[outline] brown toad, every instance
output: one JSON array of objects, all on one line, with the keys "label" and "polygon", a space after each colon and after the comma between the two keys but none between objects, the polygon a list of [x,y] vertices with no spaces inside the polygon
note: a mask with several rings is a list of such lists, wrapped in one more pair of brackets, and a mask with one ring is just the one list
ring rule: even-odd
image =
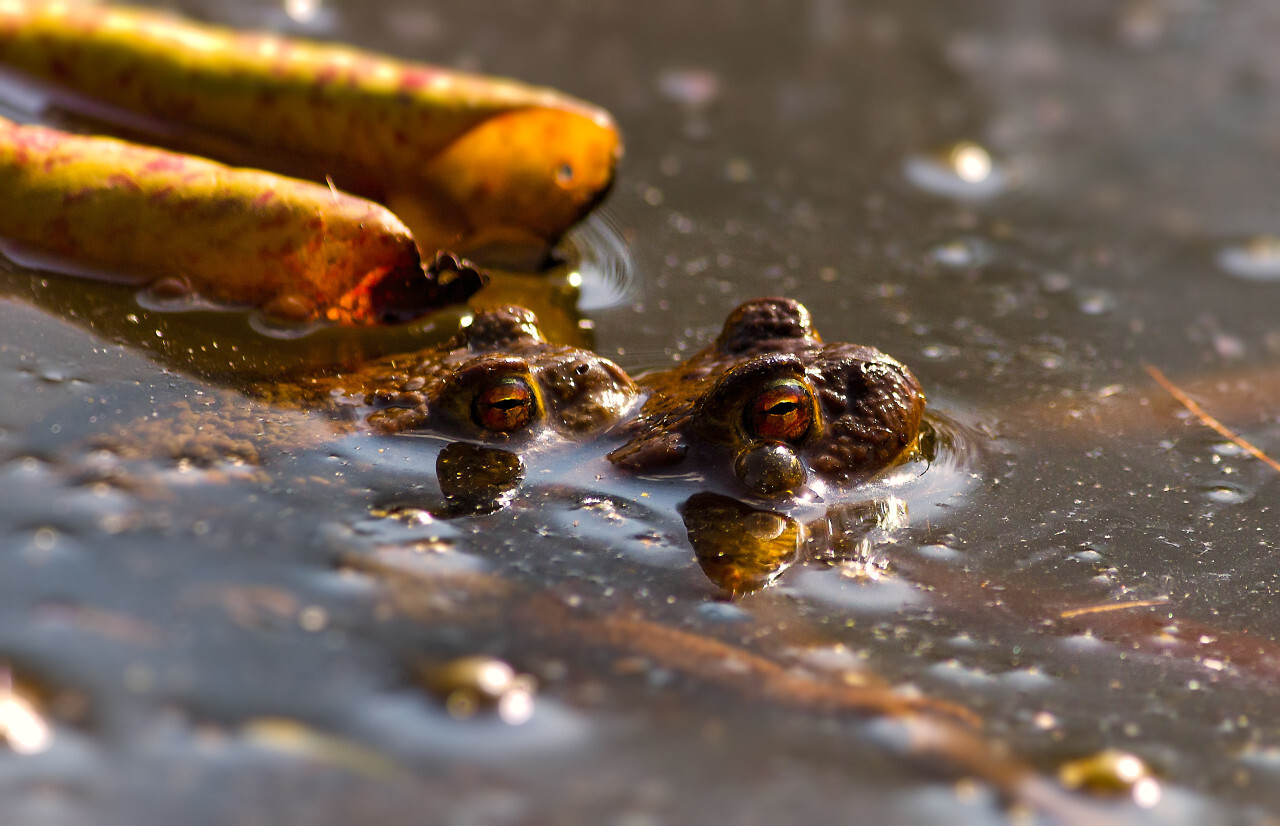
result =
[{"label": "brown toad", "polygon": [[380,359],[346,373],[304,379],[297,388],[303,403],[333,404],[382,433],[421,431],[496,444],[518,444],[524,451],[555,440],[579,440],[604,431],[632,409],[640,393],[629,377],[612,362],[583,350],[547,343],[532,312],[520,307],[507,307],[480,313],[458,335],[440,347]]},{"label": "brown toad", "polygon": [[263,383],[245,388],[251,399],[233,391],[205,393],[91,441],[93,446],[124,460],[166,458],[216,471],[227,466],[267,466],[273,455],[293,453],[333,443],[336,436],[355,430],[378,435],[409,433],[447,439],[435,459],[437,482],[447,501],[440,514],[462,515],[492,512],[508,503],[524,478],[526,458],[547,449],[585,442],[603,433],[635,407],[640,390],[616,365],[585,350],[547,343],[532,312],[515,306],[479,313],[445,344],[376,360],[345,372]]},{"label": "brown toad", "polygon": [[739,481],[755,494],[774,497],[846,487],[866,479],[903,458],[918,441],[925,401],[920,384],[905,366],[874,348],[844,343],[824,344],[813,328],[808,311],[794,300],[770,298],[747,302],[732,312],[716,342],[677,367],[642,377],[640,384],[651,394],[630,429],[628,442],[608,455],[613,464],[634,471],[731,469]]}]

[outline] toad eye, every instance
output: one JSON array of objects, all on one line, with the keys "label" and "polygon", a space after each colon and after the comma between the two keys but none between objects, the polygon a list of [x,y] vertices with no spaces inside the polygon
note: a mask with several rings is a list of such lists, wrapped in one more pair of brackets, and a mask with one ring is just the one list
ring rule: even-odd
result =
[{"label": "toad eye", "polygon": [[795,443],[803,440],[810,430],[813,418],[813,406],[810,392],[804,385],[794,381],[785,381],[768,388],[754,397],[748,404],[745,411],[745,427],[753,437]]},{"label": "toad eye", "polygon": [[472,401],[472,420],[481,427],[491,431],[508,433],[520,430],[532,421],[537,411],[537,399],[531,387],[525,380],[518,378],[507,378],[496,382],[477,393]]}]

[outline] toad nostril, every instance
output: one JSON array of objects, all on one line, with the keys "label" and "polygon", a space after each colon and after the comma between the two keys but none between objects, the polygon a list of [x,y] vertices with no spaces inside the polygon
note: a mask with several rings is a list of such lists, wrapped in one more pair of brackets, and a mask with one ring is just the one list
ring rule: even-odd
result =
[{"label": "toad nostril", "polygon": [[734,463],[734,472],[747,487],[764,496],[779,496],[794,492],[806,483],[807,473],[795,450],[788,445],[779,442],[765,441],[755,443],[740,453]]}]

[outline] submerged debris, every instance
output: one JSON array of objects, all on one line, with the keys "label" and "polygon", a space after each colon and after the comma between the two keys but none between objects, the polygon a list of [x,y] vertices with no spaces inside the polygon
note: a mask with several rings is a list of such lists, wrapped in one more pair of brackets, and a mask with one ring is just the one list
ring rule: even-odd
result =
[{"label": "submerged debris", "polygon": [[1106,749],[1096,754],[1063,764],[1059,769],[1058,776],[1062,785],[1069,789],[1099,794],[1129,794],[1137,804],[1146,808],[1156,805],[1161,797],[1161,786],[1142,759],[1130,753],[1114,749]]},{"label": "submerged debris", "polygon": [[532,716],[537,683],[532,676],[517,673],[507,662],[482,655],[457,659],[440,666],[424,666],[419,669],[420,678],[438,696],[442,699],[449,714],[458,719],[467,719],[484,710],[493,710],[500,719],[511,725],[521,725]]}]

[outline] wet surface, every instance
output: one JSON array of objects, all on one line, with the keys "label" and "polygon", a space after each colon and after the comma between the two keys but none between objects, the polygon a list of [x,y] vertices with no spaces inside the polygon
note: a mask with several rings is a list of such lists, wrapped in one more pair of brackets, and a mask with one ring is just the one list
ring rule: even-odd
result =
[{"label": "wet surface", "polygon": [[[456,316],[372,339],[284,338],[242,316],[144,306],[119,288],[73,286],[14,267],[0,275],[0,561],[0,781],[8,817],[19,823],[415,822],[427,805],[450,823],[837,822],[855,809],[869,822],[1001,823],[1009,811],[1044,822],[1263,822],[1280,804],[1274,472],[1189,416],[1143,369],[1151,363],[1262,450],[1279,453],[1274,182],[1280,62],[1272,45],[1280,18],[1264,4],[1102,3],[783,2],[738,6],[553,2],[432,7],[386,1],[361,4],[181,4],[220,22],[269,26],[557,86],[611,109],[629,150],[606,209],[578,234],[583,272],[559,274],[542,322],[582,280],[584,317],[558,320],[632,373],[671,366],[712,341],[728,311],[747,298],[780,293],[805,303],[826,340],[874,345],[910,366],[928,395],[933,451],[867,487],[867,512],[706,502],[698,475],[635,479],[614,472],[600,448],[526,457],[517,489],[496,478],[491,495],[460,516],[441,487],[442,440],[342,432],[324,417],[249,401],[236,381],[336,365],[451,333]],[[762,589],[732,600],[696,550],[722,513],[797,551],[755,576]],[[537,682],[529,714],[477,698],[464,714],[448,697],[482,676],[457,662],[492,656]],[[181,417],[213,450],[198,459],[100,445]]]}]

